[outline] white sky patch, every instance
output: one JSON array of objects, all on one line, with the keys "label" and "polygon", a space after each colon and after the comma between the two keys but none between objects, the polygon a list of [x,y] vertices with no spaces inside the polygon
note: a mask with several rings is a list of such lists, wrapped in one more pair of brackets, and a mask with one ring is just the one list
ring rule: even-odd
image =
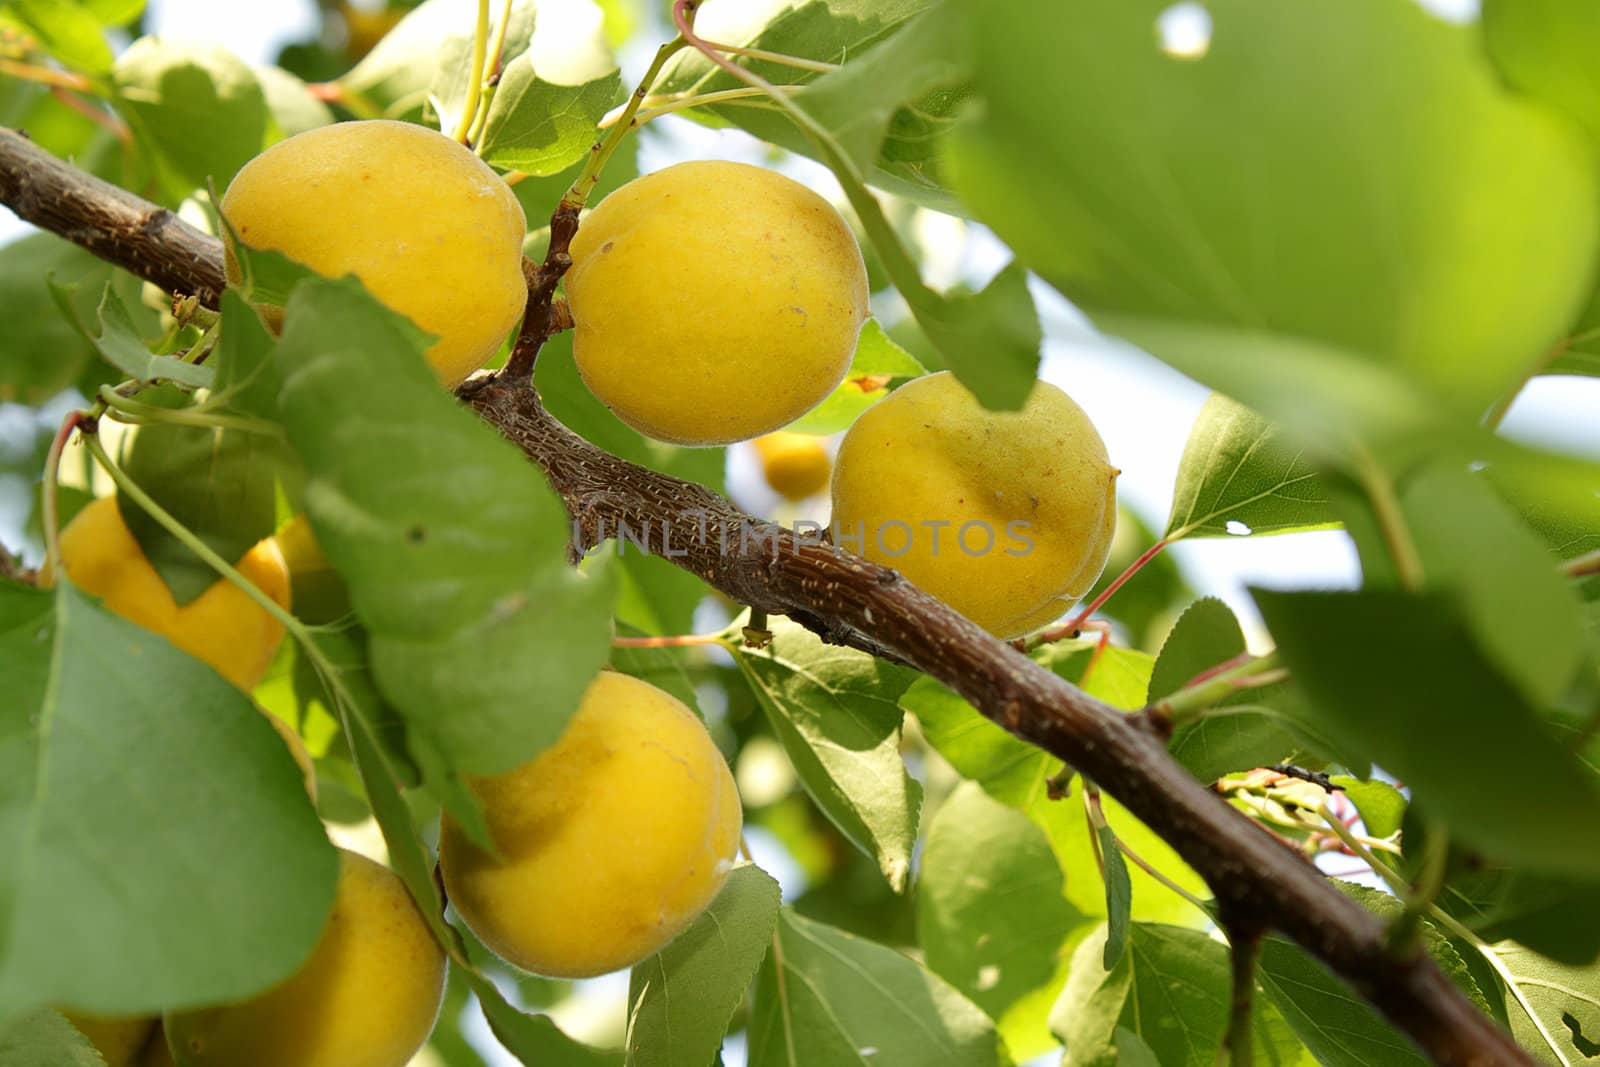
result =
[{"label": "white sky patch", "polygon": [[149,0],[145,24],[147,32],[179,39],[200,40],[219,43],[252,65],[270,65],[285,44],[310,37],[318,31],[320,20],[315,0],[277,0],[271,3],[235,3],[212,0]]},{"label": "white sky patch", "polygon": [[1206,55],[1210,47],[1213,26],[1211,14],[1203,5],[1192,0],[1187,0],[1168,8],[1157,17],[1156,26],[1162,51],[1177,59],[1199,59]]}]

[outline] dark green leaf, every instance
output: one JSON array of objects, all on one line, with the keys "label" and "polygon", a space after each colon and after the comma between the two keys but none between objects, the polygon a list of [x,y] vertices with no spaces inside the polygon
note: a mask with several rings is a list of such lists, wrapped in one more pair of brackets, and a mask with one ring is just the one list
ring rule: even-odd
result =
[{"label": "dark green leaf", "polygon": [[0,869],[0,911],[10,935],[0,952],[0,1017],[41,1005],[66,1005],[103,1015],[130,1015],[227,1001],[255,994],[293,973],[318,940],[332,899],[337,860],[305,795],[302,775],[275,730],[239,691],[156,635],[100,610],[65,583],[52,593],[0,584],[0,668],[9,693],[0,714],[0,847],[12,859]]},{"label": "dark green leaf", "polygon": [[982,291],[940,297],[925,288],[917,292],[897,277],[896,285],[906,297],[921,328],[945,360],[945,365],[988,409],[1019,410],[1035,384],[1042,334],[1022,262],[1014,260],[996,275]]},{"label": "dark green leaf", "polygon": [[619,74],[615,69],[603,72],[579,85],[563,85],[540,79],[530,56],[524,54],[507,67],[492,102],[483,137],[483,156],[490,164],[539,176],[555,174],[587,156],[595,140],[597,123],[624,95]]},{"label": "dark green leaf", "polygon": [[616,611],[618,620],[637,629],[643,634],[660,635],[684,634],[692,629],[695,610],[706,594],[706,587],[700,578],[662,558],[638,551],[631,545],[618,547],[617,566],[621,586]]},{"label": "dark green leaf", "polygon": [[630,1013],[626,1041],[628,1067],[699,1067],[711,1061],[719,1050],[732,1015],[741,1002],[771,944],[779,910],[778,884],[757,867],[748,865],[735,869],[709,909],[663,950],[633,967],[629,992]]},{"label": "dark green leaf", "polygon": [[[295,459],[280,438],[232,429],[222,431],[185,425],[149,424],[137,429],[124,464],[127,473],[158,503],[228,562],[238,561],[252,546],[275,531],[279,490],[287,485],[290,496],[298,495],[299,474]],[[117,504],[126,525],[180,606],[190,603],[219,579],[214,571],[131,498],[119,495]]]},{"label": "dark green leaf", "polygon": [[917,884],[918,939],[928,968],[952,984],[997,1021],[1022,997],[1049,982],[1057,970],[1057,957],[1069,934],[1089,919],[1063,898],[1064,875],[1043,831],[1024,815],[995,801],[973,783],[964,783],[942,804],[929,829]]},{"label": "dark green leaf", "polygon": [[740,648],[737,660],[810,796],[849,840],[875,859],[891,887],[899,892],[907,885],[917,831],[922,789],[907,773],[899,751],[902,714],[897,702],[913,676],[910,672],[854,650],[826,644],[802,627],[786,621],[772,623],[773,641],[763,650]]},{"label": "dark green leaf", "polygon": [[17,18],[38,40],[41,47],[65,65],[92,74],[105,74],[112,69],[113,53],[102,31],[101,20],[77,0],[8,0],[3,9]]},{"label": "dark green leaf", "polygon": [[[1379,404],[1403,423],[1444,408],[1471,420],[1540,361],[1588,297],[1597,233],[1596,172],[1577,128],[1551,122],[1507,91],[1479,47],[1476,27],[1443,22],[1417,4],[1359,0],[1310,8],[1245,0],[1211,0],[1209,49],[1202,57],[1164,52],[1156,22],[1169,0],[1001,0],[969,15],[979,107],[950,136],[952,181],[970,207],[1035,270],[1093,318],[1195,377],[1289,426],[1296,410]],[[1344,352],[1351,363],[1390,368],[1436,398],[1419,409],[1327,367],[1313,380],[1287,354],[1308,342]]]},{"label": "dark green leaf", "polygon": [[318,543],[349,585],[355,610],[371,633],[371,658],[379,689],[406,718],[417,759],[465,773],[496,773],[523,763],[558,737],[590,680],[607,658],[612,587],[604,568],[580,577],[566,565],[567,515],[539,471],[438,387],[416,332],[349,280],[304,282],[293,294],[279,350],[279,415],[307,467],[306,509]]},{"label": "dark green leaf", "polygon": [[947,1064],[953,1067],[996,1067],[1008,1061],[991,1021],[956,990],[900,953],[804,918],[785,908],[780,914],[776,942],[761,969],[749,1039],[749,1067],[814,1067],[821,1064]]},{"label": "dark green leaf", "polygon": [[1600,778],[1581,765],[1485,658],[1448,599],[1391,592],[1336,593],[1252,591],[1292,673],[1314,702],[1321,727],[1401,778],[1460,839],[1502,859],[1557,873],[1592,876],[1600,872]]},{"label": "dark green leaf", "polygon": [[1561,879],[1499,868],[1461,872],[1451,878],[1439,904],[1488,942],[1513,941],[1565,965],[1578,966],[1592,965],[1600,955],[1600,927],[1590,922],[1574,922],[1574,917],[1595,914],[1600,910],[1600,886],[1591,881]]},{"label": "dark green leaf", "polygon": [[1258,969],[1259,982],[1295,1032],[1317,1058],[1317,1062],[1332,1067],[1408,1067],[1429,1062],[1370,1005],[1333,976],[1322,965],[1289,942],[1273,937],[1263,941]]},{"label": "dark green leaf", "polygon": [[1153,1050],[1137,1034],[1119,1026],[1115,1032],[1114,1041],[1119,1067],[1161,1067]]},{"label": "dark green leaf", "polygon": [[55,236],[40,233],[0,247],[0,313],[6,324],[6,344],[0,348],[0,402],[40,404],[75,382],[94,357],[93,349],[62,315],[52,297],[51,283],[72,284],[78,293],[99,292],[109,275],[109,269],[88,253]]},{"label": "dark green leaf", "polygon": [[787,427],[790,431],[822,435],[837,433],[847,428],[861,413],[888,394],[885,379],[918,377],[926,372],[916,357],[889,338],[875,319],[869,319],[862,328],[852,360],[843,382],[815,408]]},{"label": "dark green leaf", "polygon": [[142,138],[157,154],[168,195],[176,200],[212,181],[220,193],[244,164],[260,152],[265,142],[268,115],[265,96],[253,72],[238,57],[216,45],[144,37],[134,43],[117,60],[113,75],[117,90],[117,104]]},{"label": "dark green leaf", "polygon": [[105,1061],[90,1041],[59,1013],[48,1009],[39,1009],[0,1026],[0,1062],[10,1067],[105,1067]]},{"label": "dark green leaf", "polygon": [[1102,956],[1103,968],[1108,971],[1115,968],[1127,947],[1129,933],[1132,890],[1127,865],[1117,844],[1116,834],[1107,826],[1100,826],[1096,831],[1100,853],[1104,866],[1103,875],[1106,897],[1107,937]]},{"label": "dark green leaf", "polygon": [[1566,560],[1600,549],[1600,495],[1594,488],[1600,484],[1600,465],[1543,453],[1532,453],[1488,465],[1481,473],[1527,525],[1538,534],[1555,557]]},{"label": "dark green leaf", "polygon": [[622,1067],[624,1060],[621,1051],[594,1049],[566,1035],[549,1016],[525,1014],[509,1004],[493,983],[475,974],[470,980],[493,1033],[526,1067],[545,1067],[552,1064],[561,1067]]},{"label": "dark green leaf", "polygon": [[1314,470],[1305,460],[1303,450],[1286,443],[1279,428],[1252,410],[1214,392],[1197,416],[1181,460],[1165,538],[1279,533],[1327,527],[1334,524]]}]

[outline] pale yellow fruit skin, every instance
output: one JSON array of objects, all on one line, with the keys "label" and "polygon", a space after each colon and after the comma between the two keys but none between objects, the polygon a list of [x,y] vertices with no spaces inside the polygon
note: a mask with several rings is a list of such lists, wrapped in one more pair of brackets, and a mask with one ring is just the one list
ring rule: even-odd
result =
[{"label": "pale yellow fruit skin", "polygon": [[179,1067],[403,1067],[426,1041],[440,1009],[445,981],[445,957],[400,879],[386,868],[362,856],[341,849],[337,895],[328,923],[311,957],[294,976],[260,997],[236,1005],[169,1015],[164,1024]]},{"label": "pale yellow fruit skin", "polygon": [[[60,534],[61,567],[77,588],[103,600],[106,609],[167,638],[173,644],[206,663],[237,687],[248,692],[262,680],[283,638],[283,627],[233,583],[220,579],[192,602],[180,607],[123,522],[114,497],[102,497],[83,508]],[[275,540],[265,539],[252,548],[234,565],[278,605],[287,608],[290,602],[289,574]]]},{"label": "pale yellow fruit skin", "polygon": [[440,865],[452,905],[488,948],[523,970],[556,977],[590,977],[627,967],[659,950],[705,909],[725,881],[738,847],[742,819],[736,787],[727,765],[700,720],[680,701],[646,682],[609,671],[597,676],[559,742],[522,767],[503,776],[473,781],[499,857],[480,851],[448,817],[442,822]]},{"label": "pale yellow fruit skin", "polygon": [[[835,542],[901,574],[1000,638],[1017,637],[1056,619],[1088,591],[1104,568],[1116,524],[1115,469],[1109,465],[1104,444],[1085,412],[1057,387],[1039,381],[1021,412],[989,412],[947,371],[910,382],[864,413],[847,432],[836,457],[832,489]],[[987,553],[981,526],[970,530],[967,543],[976,555],[963,551],[956,537],[967,522],[984,523],[995,537]],[[1006,534],[1011,522],[1025,522],[1031,549]],[[951,523],[939,531],[934,551],[935,531],[921,523],[940,520]],[[910,526],[909,550],[894,555],[908,540],[895,521]],[[861,545],[846,539],[859,530],[866,534]]]},{"label": "pale yellow fruit skin", "polygon": [[[246,245],[278,251],[329,278],[353,273],[378,300],[439,339],[427,352],[428,359],[443,384],[453,387],[493,355],[525,308],[527,293],[521,267],[526,218],[510,187],[472,152],[444,135],[418,125],[386,120],[343,122],[300,133],[267,149],[237,172],[222,199],[221,210]],[[230,255],[227,261],[229,282],[239,281],[238,265]]]},{"label": "pale yellow fruit skin", "polygon": [[591,391],[625,423],[658,440],[689,445],[718,445],[744,440],[781,428],[821,402],[843,378],[868,311],[867,275],[858,245],[839,213],[817,194],[778,173],[744,164],[709,161],[678,164],[630,182],[604,199],[582,223],[571,245],[573,264],[564,282],[575,325],[574,350],[578,370]]},{"label": "pale yellow fruit skin", "polygon": [[821,440],[811,435],[780,431],[756,439],[753,443],[761,460],[764,478],[772,489],[788,500],[800,501],[820,492],[828,486],[832,469],[832,462]]},{"label": "pale yellow fruit skin", "polygon": [[148,1040],[158,1020],[154,1017],[107,1018],[72,1012],[64,1012],[65,1018],[93,1044],[109,1067],[133,1067],[135,1056]]}]

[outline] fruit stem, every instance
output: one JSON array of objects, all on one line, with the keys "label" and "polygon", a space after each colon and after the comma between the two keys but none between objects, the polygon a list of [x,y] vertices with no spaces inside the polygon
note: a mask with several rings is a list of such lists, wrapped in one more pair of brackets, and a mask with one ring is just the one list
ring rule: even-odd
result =
[{"label": "fruit stem", "polygon": [[473,52],[469,74],[467,97],[455,131],[452,135],[452,139],[464,145],[468,143],[469,134],[477,112],[482,90],[489,32],[489,0],[478,0]]},{"label": "fruit stem", "polygon": [[0,74],[54,88],[58,88],[80,93],[93,94],[96,90],[94,83],[84,76],[6,58],[0,58]]},{"label": "fruit stem", "polygon": [[616,648],[664,648],[691,647],[718,644],[723,640],[723,634],[691,634],[687,635],[628,637],[614,637],[610,643]]},{"label": "fruit stem", "polygon": [[1397,955],[1409,953],[1416,945],[1421,932],[1421,922],[1443,888],[1448,867],[1449,837],[1442,827],[1433,825],[1424,840],[1423,854],[1416,883],[1402,897],[1405,909],[1392,922],[1387,933],[1389,946]]},{"label": "fruit stem", "polygon": [[[640,109],[634,120],[634,126],[639,127],[659,116],[703,106],[722,103],[736,103],[754,98],[761,98],[764,107],[766,94],[762,90],[747,87],[714,91],[702,94],[690,93],[675,97],[659,98],[646,97],[645,104],[654,99],[662,102]],[[621,120],[624,109],[620,109],[603,119],[600,124],[601,128],[609,128]],[[787,94],[799,91],[804,86],[774,86]]]},{"label": "fruit stem", "polygon": [[173,424],[223,430],[229,429],[279,438],[285,436],[282,428],[274,423],[244,416],[210,414],[193,408],[176,409],[147,404],[128,398],[109,385],[102,385],[96,395],[119,421],[132,424]]},{"label": "fruit stem", "polygon": [[85,418],[87,412],[75,409],[65,416],[52,441],[47,453],[43,478],[42,509],[43,528],[46,545],[46,556],[41,572],[41,588],[53,585],[60,557],[57,495],[60,463],[66,446],[73,432]]}]

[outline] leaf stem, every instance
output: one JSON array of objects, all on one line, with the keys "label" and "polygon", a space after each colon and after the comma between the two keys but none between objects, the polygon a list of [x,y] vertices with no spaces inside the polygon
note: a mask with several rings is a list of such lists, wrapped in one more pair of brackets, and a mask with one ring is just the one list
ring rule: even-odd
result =
[{"label": "leaf stem", "polygon": [[1075,636],[1087,620],[1107,602],[1125,584],[1176,538],[1170,536],[1159,539],[1136,559],[1089,604],[1060,626],[1045,631],[1028,643],[1031,648]]},{"label": "leaf stem", "polygon": [[473,52],[469,74],[467,98],[456,129],[452,135],[452,139],[463,145],[467,144],[481,96],[489,32],[489,0],[478,0]]},{"label": "leaf stem", "polygon": [[1406,952],[1415,946],[1420,935],[1422,919],[1435,902],[1444,885],[1448,867],[1449,835],[1442,827],[1435,825],[1424,839],[1424,848],[1417,882],[1403,895],[1404,909],[1391,925],[1388,932],[1388,938],[1391,948],[1398,953]]},{"label": "leaf stem", "polygon": [[1391,479],[1364,445],[1357,443],[1354,450],[1358,477],[1367,494],[1401,584],[1408,591],[1419,591],[1424,583],[1424,573],[1420,557],[1413,541]]},{"label": "leaf stem", "polygon": [[840,69],[840,65],[766,50],[728,44],[701,39],[704,45],[719,52],[771,62],[776,64],[817,73],[827,74]]},{"label": "leaf stem", "polygon": [[1575,578],[1587,577],[1600,574],[1600,550],[1596,550],[1566,561],[1560,567],[1568,577]]},{"label": "leaf stem", "polygon": [[0,74],[46,86],[92,95],[96,93],[96,85],[89,79],[81,75],[6,58],[0,58]]},{"label": "leaf stem", "polygon": [[1141,857],[1118,835],[1115,839],[1119,850],[1124,856],[1157,882],[1186,901],[1209,918],[1211,914],[1202,900],[1178,884]]},{"label": "leaf stem", "polygon": [[1205,710],[1239,690],[1274,684],[1289,676],[1280,666],[1276,651],[1223,670],[1217,671],[1197,684],[1193,683],[1151,704],[1151,711],[1174,727],[1202,716]]},{"label": "leaf stem", "polygon": [[[691,93],[669,98],[655,98],[647,97],[644,103],[649,104],[653,98],[663,102],[639,109],[634,118],[634,126],[638,127],[661,115],[721,103],[733,103],[759,97],[764,103],[766,94],[758,89],[746,87],[734,89],[720,90],[702,94]],[[620,108],[602,119],[599,127],[608,128],[619,122],[625,109]],[[802,86],[776,86],[780,91],[797,92]]]},{"label": "leaf stem", "polygon": [[642,79],[604,140],[594,145],[584,167],[561,201],[560,208],[581,209],[587,202],[587,198],[597,184],[601,170],[629,131],[635,124],[635,118],[650,87],[660,74],[669,58],[689,43],[681,34],[660,47]]},{"label": "leaf stem", "polygon": [[41,586],[47,587],[53,583],[60,557],[60,532],[58,524],[58,488],[60,463],[66,446],[73,432],[85,419],[88,413],[81,410],[73,410],[66,415],[56,433],[47,452],[43,477],[42,510],[43,531],[46,544],[46,555],[41,571]]},{"label": "leaf stem", "polygon": [[725,634],[696,634],[667,636],[613,637],[611,643],[614,648],[662,648],[695,647],[722,643],[725,639]]},{"label": "leaf stem", "polygon": [[1363,843],[1328,804],[1324,803],[1320,811],[1321,816],[1333,834],[1340,839],[1351,852],[1369,865],[1372,871],[1379,876],[1396,896],[1404,899],[1410,890],[1404,879]]},{"label": "leaf stem", "polygon": [[234,430],[279,438],[284,436],[282,427],[268,421],[245,416],[212,414],[193,408],[168,408],[157,405],[146,404],[123,395],[110,385],[102,385],[96,395],[120,421],[132,423],[181,425],[220,430]]}]

